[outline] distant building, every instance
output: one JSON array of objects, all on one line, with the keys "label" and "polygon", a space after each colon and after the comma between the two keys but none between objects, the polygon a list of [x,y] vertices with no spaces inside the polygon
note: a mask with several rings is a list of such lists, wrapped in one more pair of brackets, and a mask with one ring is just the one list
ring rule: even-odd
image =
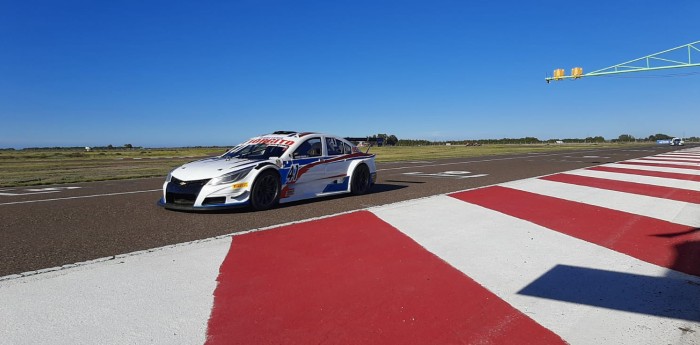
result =
[{"label": "distant building", "polygon": [[91,151],[91,147],[85,147],[86,152],[90,152]]}]

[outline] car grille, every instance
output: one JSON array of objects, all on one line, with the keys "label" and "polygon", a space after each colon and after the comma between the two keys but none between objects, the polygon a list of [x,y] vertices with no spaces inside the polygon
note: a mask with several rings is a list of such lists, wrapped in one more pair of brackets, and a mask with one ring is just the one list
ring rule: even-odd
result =
[{"label": "car grille", "polygon": [[208,197],[210,198],[205,198],[202,203],[202,205],[222,205],[226,203],[226,197]]},{"label": "car grille", "polygon": [[209,179],[189,181],[185,181],[172,177],[166,188],[166,203],[191,206],[195,203],[196,199],[204,185],[208,184]]}]

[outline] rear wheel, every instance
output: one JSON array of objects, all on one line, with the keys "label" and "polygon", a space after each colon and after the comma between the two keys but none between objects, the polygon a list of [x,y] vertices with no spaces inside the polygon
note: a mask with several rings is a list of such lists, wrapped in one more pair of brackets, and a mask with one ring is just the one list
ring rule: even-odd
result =
[{"label": "rear wheel", "polygon": [[351,182],[351,193],[355,195],[360,195],[369,192],[371,180],[369,168],[365,164],[361,164],[357,166],[353,172]]},{"label": "rear wheel", "polygon": [[253,209],[258,211],[270,209],[278,203],[281,188],[279,175],[275,172],[270,170],[266,170],[257,177],[254,182],[251,191],[250,202]]}]

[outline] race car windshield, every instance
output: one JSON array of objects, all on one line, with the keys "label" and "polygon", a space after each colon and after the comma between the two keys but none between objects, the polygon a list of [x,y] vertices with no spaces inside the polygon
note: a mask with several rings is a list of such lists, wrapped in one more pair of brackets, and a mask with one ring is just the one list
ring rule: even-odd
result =
[{"label": "race car windshield", "polygon": [[258,159],[268,159],[271,157],[281,157],[288,147],[287,146],[271,145],[262,143],[258,144],[242,145],[233,148],[223,155],[222,158],[230,159],[233,158]]}]

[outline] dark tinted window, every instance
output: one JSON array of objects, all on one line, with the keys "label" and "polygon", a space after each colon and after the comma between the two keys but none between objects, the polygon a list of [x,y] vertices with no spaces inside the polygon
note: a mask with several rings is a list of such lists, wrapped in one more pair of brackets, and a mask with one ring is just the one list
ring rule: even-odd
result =
[{"label": "dark tinted window", "polygon": [[322,143],[320,138],[311,138],[303,143],[295,150],[294,154],[294,158],[300,158],[317,157],[322,155]]},{"label": "dark tinted window", "polygon": [[326,140],[328,155],[338,155],[343,154],[343,142],[335,138],[327,137]]}]

